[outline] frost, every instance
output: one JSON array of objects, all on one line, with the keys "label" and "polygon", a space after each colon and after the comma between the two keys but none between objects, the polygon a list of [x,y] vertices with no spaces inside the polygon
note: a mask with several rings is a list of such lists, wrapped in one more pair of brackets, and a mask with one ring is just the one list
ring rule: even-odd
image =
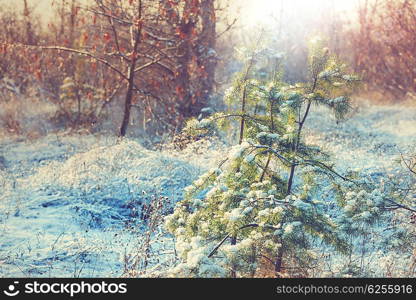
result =
[{"label": "frost", "polygon": [[269,208],[259,211],[257,215],[260,217],[264,217],[269,215],[270,213],[270,209]]},{"label": "frost", "polygon": [[199,121],[198,126],[199,129],[204,129],[209,128],[211,124],[211,120],[207,119],[202,119],[204,120]]},{"label": "frost", "polygon": [[244,142],[240,145],[237,145],[231,148],[230,152],[229,153],[229,158],[233,159],[237,159],[241,157],[246,149],[250,147],[250,145],[248,142]]},{"label": "frost", "polygon": [[219,188],[215,187],[211,189],[207,192],[206,197],[209,198],[213,197],[218,191],[218,189]]},{"label": "frost", "polygon": [[255,242],[254,240],[250,238],[247,238],[243,240],[238,244],[238,246],[241,250],[241,248],[245,249],[243,248],[248,248],[252,246]]},{"label": "frost", "polygon": [[307,211],[311,209],[311,204],[305,202],[299,199],[296,199],[298,200],[294,201],[292,205],[297,208],[301,210]]},{"label": "frost", "polygon": [[249,164],[250,164],[254,161],[255,157],[255,155],[251,154],[249,156],[248,154],[245,158],[245,162]]},{"label": "frost", "polygon": [[284,229],[284,233],[287,235],[292,233],[294,228],[295,227],[291,224],[289,224],[285,226]]},{"label": "frost", "polygon": [[285,210],[281,207],[277,207],[273,208],[272,212],[275,214],[279,214],[283,212]]},{"label": "frost", "polygon": [[206,256],[205,254],[197,250],[196,250],[188,252],[187,261],[189,267],[194,268],[198,267],[198,266],[203,260]]},{"label": "frost", "polygon": [[372,216],[370,212],[368,211],[366,211],[362,213],[361,216],[363,219],[370,219]]},{"label": "frost", "polygon": [[240,207],[244,207],[243,208],[248,206],[250,204],[248,200],[244,200],[240,202]]},{"label": "frost", "polygon": [[185,193],[189,193],[193,191],[195,188],[193,185],[192,185],[185,187],[184,190]]},{"label": "frost", "polygon": [[194,199],[193,201],[193,205],[196,207],[203,206],[204,203],[199,199]]},{"label": "frost", "polygon": [[294,132],[296,130],[294,126],[290,125],[288,125],[287,124],[286,129],[289,134]]},{"label": "frost", "polygon": [[248,207],[246,208],[242,211],[243,216],[244,215],[247,215],[251,213],[253,209],[254,208]]},{"label": "frost", "polygon": [[[216,162],[221,161],[229,149],[192,150],[175,153],[171,151],[148,151],[135,140],[88,136],[53,136],[33,142],[3,142],[1,155],[5,156],[7,168],[0,170],[0,216],[2,228],[1,267],[3,276],[22,276],[18,266],[26,273],[33,269],[36,276],[48,276],[48,265],[53,264],[52,276],[72,276],[74,261],[81,258],[93,263],[86,264],[81,276],[120,276],[125,247],[132,253],[137,250],[133,246],[142,236],[138,227],[135,235],[118,231],[124,221],[130,218],[128,207],[131,201],[138,201],[153,193],[167,195],[174,203],[182,199],[184,190],[189,192],[196,189],[192,182],[205,172],[221,174]],[[401,175],[395,168],[394,161],[397,157],[397,151],[415,143],[416,130],[413,125],[415,112],[413,108],[386,107],[363,107],[348,123],[335,124],[324,110],[312,114],[312,120],[305,125],[311,133],[305,138],[327,149],[333,156],[339,173],[358,172],[357,177],[370,186],[380,178],[389,175],[393,180]],[[355,232],[347,236],[354,239],[351,261],[360,261],[359,248],[365,237],[366,249],[362,276],[405,276],[413,262],[411,256],[404,253],[403,243],[406,239],[407,230],[401,231],[396,228],[400,215],[379,220],[379,224],[368,225],[379,214],[385,214],[386,197],[382,186],[390,181],[386,180],[371,191],[351,191],[357,187],[351,183],[343,210],[336,206],[335,196],[330,186],[318,191],[318,197],[327,217],[336,218],[336,230]],[[235,222],[244,219],[243,225],[253,218],[253,209],[263,217],[277,218],[293,205],[303,212],[314,212],[316,206],[295,196],[287,197],[285,205],[276,190],[270,190],[270,182],[265,181],[236,191],[251,200],[223,204],[225,208],[240,206],[229,213],[227,221]],[[193,268],[199,268],[195,276],[207,277],[229,276],[229,268],[223,268],[222,258],[208,259],[207,254],[216,244],[205,246],[198,240],[176,240],[176,251],[186,262],[172,269],[172,276],[191,275]],[[284,234],[302,233],[302,223],[280,220],[288,223],[278,230],[254,230],[250,238],[245,238],[229,249],[239,251],[273,233],[280,238]],[[334,254],[325,263],[331,264],[331,272],[324,270],[316,276],[357,276],[345,264],[345,257]],[[211,196],[222,191],[227,201],[237,192],[232,189],[228,194],[225,184],[205,191]],[[246,155],[249,144],[231,148],[233,155],[240,158]],[[173,215],[166,217],[167,222],[186,224],[188,219]],[[280,137],[270,135],[264,125],[262,138],[277,141]],[[191,208],[205,203],[197,198],[188,201]],[[174,235],[181,236],[189,234],[184,228],[177,228]],[[172,250],[172,238],[159,243]],[[197,224],[206,231],[210,230],[206,221]],[[369,230],[370,234],[357,235],[354,230]],[[329,183],[323,178],[320,183],[325,187]],[[296,182],[296,192],[301,191],[301,185]],[[156,258],[163,260],[166,254],[162,254]],[[13,263],[7,259],[13,253]],[[318,119],[325,122],[313,122]]]},{"label": "frost", "polygon": [[344,208],[344,211],[350,213],[348,212],[353,212],[354,208],[354,207],[350,205],[346,205]]},{"label": "frost", "polygon": [[243,217],[242,209],[240,208],[236,208],[234,209],[229,213],[228,214],[228,219],[231,221],[237,221]]},{"label": "frost", "polygon": [[[96,277],[121,276],[120,259],[126,252],[137,253],[131,241],[136,240],[143,229],[138,226],[131,232],[122,230],[125,220],[132,220],[130,202],[138,202],[151,195],[167,195],[173,205],[183,197],[185,186],[190,190],[194,188],[190,185],[201,173],[215,166],[220,153],[219,149],[207,150],[198,155],[195,151],[172,152],[168,151],[148,151],[136,141],[127,139],[119,140],[115,137],[81,135],[61,136],[54,134],[33,142],[20,142],[2,146],[7,164],[8,172],[0,171],[0,219],[3,229],[0,256],[5,257],[6,253],[15,253],[18,258],[13,261],[20,265],[20,269],[6,261],[2,261],[2,275],[7,276],[21,276],[23,270],[28,275],[33,269],[34,276],[73,276],[74,262],[81,259],[92,262],[85,264],[81,276]],[[172,250],[172,240],[161,236],[159,241],[154,244],[155,253]],[[169,254],[164,254],[158,257],[161,263],[171,259]],[[185,219],[179,218],[175,222],[184,223]],[[18,245],[27,245],[29,250],[22,248]],[[149,264],[155,261],[151,258]],[[13,172],[16,176],[9,176]],[[186,243],[181,247],[186,248]]]},{"label": "frost", "polygon": [[333,105],[338,104],[344,103],[347,99],[346,97],[336,97],[338,98],[330,99],[329,98],[328,103]]},{"label": "frost", "polygon": [[340,82],[335,82],[334,81],[333,86],[338,87],[340,87],[344,85],[344,83]]},{"label": "frost", "polygon": [[259,142],[263,144],[272,143],[276,142],[280,140],[280,136],[278,134],[274,133],[265,132],[261,132],[257,134],[256,137]]}]

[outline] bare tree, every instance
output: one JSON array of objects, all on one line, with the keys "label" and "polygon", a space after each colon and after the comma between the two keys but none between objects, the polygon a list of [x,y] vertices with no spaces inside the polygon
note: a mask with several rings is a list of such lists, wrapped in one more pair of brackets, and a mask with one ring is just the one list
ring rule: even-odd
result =
[{"label": "bare tree", "polygon": [[356,70],[362,72],[371,88],[387,92],[396,97],[403,97],[410,93],[416,93],[416,88],[415,84],[416,76],[416,70],[414,66],[416,62],[416,2],[407,0],[376,0],[372,1],[366,0],[361,3],[359,10],[359,21],[360,29],[352,34],[353,39],[352,49],[354,56],[354,61]]},{"label": "bare tree", "polygon": [[[55,41],[48,36],[40,47],[29,47],[32,41],[26,40],[21,42],[26,49],[55,50],[55,62],[59,61],[58,68],[50,62],[48,71],[45,62],[52,59],[43,52],[35,54],[42,59],[36,71],[39,75],[46,74],[59,101],[59,87],[64,78],[69,76],[81,86],[85,82],[93,82],[92,77],[99,77],[93,73],[97,64],[111,71],[101,83],[108,91],[107,95],[124,92],[123,115],[119,129],[119,136],[125,136],[130,122],[133,109],[138,110],[144,129],[147,123],[158,126],[163,130],[174,130],[180,126],[185,119],[199,114],[202,108],[207,105],[214,88],[217,57],[215,49],[216,43],[216,10],[214,6],[215,0],[156,1],[140,0],[117,1],[113,0],[95,0],[91,5],[83,7],[78,0],[55,0],[58,22],[48,25],[55,34]],[[78,97],[78,125],[81,112],[81,98]],[[61,69],[62,73],[49,76],[55,68]],[[82,65],[88,64],[91,68],[86,71]],[[85,71],[81,76],[79,68]]]}]

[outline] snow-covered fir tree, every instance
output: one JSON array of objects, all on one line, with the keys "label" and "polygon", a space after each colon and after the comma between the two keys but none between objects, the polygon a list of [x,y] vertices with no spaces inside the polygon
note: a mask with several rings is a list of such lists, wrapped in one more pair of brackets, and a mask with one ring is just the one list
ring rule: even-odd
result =
[{"label": "snow-covered fir tree", "polygon": [[231,148],[218,167],[204,174],[187,189],[185,199],[177,204],[173,214],[167,217],[166,224],[168,229],[176,238],[176,248],[182,261],[171,273],[176,276],[217,277],[240,277],[255,276],[262,269],[272,269],[273,276],[294,276],[302,268],[307,269],[316,257],[312,245],[319,240],[341,252],[347,252],[348,245],[341,234],[335,219],[326,214],[325,205],[316,192],[323,177],[342,182],[350,180],[335,171],[326,154],[317,147],[306,144],[304,140],[304,126],[313,107],[319,105],[327,106],[338,120],[344,118],[350,109],[349,97],[358,80],[356,76],[348,74],[345,66],[329,53],[320,40],[311,42],[309,65],[310,81],[292,85],[281,81],[277,63],[272,74],[260,74],[256,65],[262,62],[264,51],[247,54],[245,69],[239,74],[226,96],[227,102],[231,104],[232,110],[215,114],[201,121],[193,120],[189,121],[186,131],[197,133],[215,131],[238,122],[238,144]]}]

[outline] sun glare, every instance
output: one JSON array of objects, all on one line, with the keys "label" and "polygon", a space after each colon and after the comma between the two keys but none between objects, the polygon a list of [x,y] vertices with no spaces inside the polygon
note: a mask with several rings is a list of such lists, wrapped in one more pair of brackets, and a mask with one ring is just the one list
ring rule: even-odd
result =
[{"label": "sun glare", "polygon": [[269,25],[281,18],[287,17],[287,15],[294,16],[297,18],[319,18],[323,12],[331,10],[335,12],[350,11],[358,0],[337,1],[333,0],[294,0],[290,1],[284,0],[247,0],[241,3],[243,19],[243,23],[248,26],[265,25]]}]

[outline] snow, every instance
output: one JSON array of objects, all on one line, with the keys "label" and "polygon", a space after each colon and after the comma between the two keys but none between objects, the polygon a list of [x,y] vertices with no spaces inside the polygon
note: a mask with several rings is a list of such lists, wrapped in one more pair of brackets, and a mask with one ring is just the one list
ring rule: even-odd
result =
[{"label": "snow", "polygon": [[243,213],[241,208],[235,208],[229,213],[225,213],[227,214],[227,218],[231,221],[235,222],[242,218],[244,214]]},{"label": "snow", "polygon": [[311,205],[308,203],[301,201],[303,200],[298,199],[296,200],[292,203],[292,205],[300,210],[302,210],[307,211],[311,209]]},{"label": "snow", "polygon": [[287,235],[292,233],[294,229],[294,228],[293,224],[289,224],[285,226],[284,229],[284,233],[287,234]]},{"label": "snow", "polygon": [[255,155],[251,154],[249,156],[248,154],[245,158],[245,162],[249,164],[251,164],[255,159]]},{"label": "snow", "polygon": [[313,112],[304,126],[308,128],[307,139],[308,142],[322,147],[333,156],[332,158],[338,168],[342,170],[366,170],[371,174],[376,174],[377,172],[390,173],[398,166],[395,161],[400,153],[408,151],[412,148],[416,141],[416,126],[414,126],[416,119],[416,110],[414,107],[386,106],[377,106],[361,105],[352,117],[342,122],[337,124],[324,108],[315,107]]},{"label": "snow", "polygon": [[[0,273],[4,276],[80,276],[93,277],[122,276],[123,268],[121,257],[127,252],[134,252],[143,230],[139,221],[135,231],[127,230],[125,224],[132,219],[131,204],[136,201],[149,202],[147,195],[166,195],[172,203],[182,199],[183,189],[202,173],[215,166],[219,149],[211,150],[202,145],[196,145],[200,152],[191,149],[177,153],[168,150],[162,151],[151,151],[144,148],[136,141],[126,139],[120,140],[114,137],[97,136],[50,135],[33,143],[21,141],[0,141],[0,156],[4,156],[7,166],[6,171],[0,171],[0,183],[3,188],[0,194],[0,229],[1,235],[0,258]],[[172,251],[172,240],[166,237],[160,241],[160,250]]]},{"label": "snow", "polygon": [[229,158],[232,159],[236,159],[241,157],[244,153],[246,149],[250,147],[250,145],[248,142],[244,141],[241,145],[236,145],[232,147],[229,154]]},{"label": "snow", "polygon": [[[146,149],[137,141],[102,135],[51,134],[34,141],[28,141],[7,139],[0,140],[0,158],[5,157],[0,166],[0,274],[4,277],[46,276],[61,277],[106,277],[123,275],[124,253],[134,253],[143,239],[144,225],[133,217],[131,207],[140,202],[150,201],[152,195],[165,196],[169,198],[171,205],[182,199],[186,187],[208,170],[215,170],[230,150],[218,144],[211,144],[200,141],[181,151],[169,149],[154,151]],[[321,147],[332,155],[336,170],[342,172],[359,170],[363,180],[370,178],[377,179],[397,174],[399,152],[412,151],[416,141],[416,109],[412,107],[363,105],[347,121],[336,124],[326,109],[315,107],[306,123],[307,141]],[[190,260],[192,266],[201,265],[201,274],[220,274],[219,266],[211,265],[203,249],[197,246],[195,241],[195,245],[182,245],[192,248]],[[168,263],[174,259],[173,242],[170,236],[161,234],[156,241],[154,251],[159,254],[153,265]],[[228,216],[230,220],[237,221],[251,212],[248,201],[237,208]],[[387,267],[394,259],[394,252],[387,255],[373,254],[372,260]],[[241,157],[249,145],[245,143],[231,148],[230,157]],[[382,201],[379,190],[371,194],[372,203],[365,202],[368,207],[375,209]],[[297,230],[298,224],[289,223],[282,229],[288,234]],[[294,204],[300,209],[311,209],[309,203],[298,200]],[[372,217],[368,211],[363,211],[359,217],[366,219]],[[351,201],[344,209],[354,211],[356,206]],[[134,218],[133,228],[126,229],[126,224]],[[255,158],[249,156],[247,163]],[[199,201],[193,205],[204,205]],[[279,136],[269,136],[275,140]]]}]

